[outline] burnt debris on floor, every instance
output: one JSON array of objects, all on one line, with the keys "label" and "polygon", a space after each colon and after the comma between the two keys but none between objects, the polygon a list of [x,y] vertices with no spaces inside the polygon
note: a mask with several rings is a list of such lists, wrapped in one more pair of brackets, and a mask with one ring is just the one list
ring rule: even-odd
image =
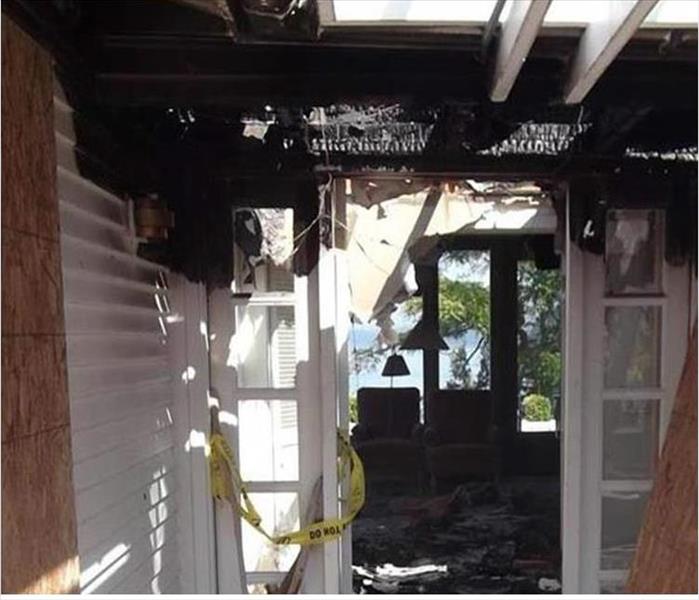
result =
[{"label": "burnt debris on floor", "polygon": [[459,485],[449,494],[437,496],[412,496],[385,487],[368,490],[367,504],[353,524],[353,586],[355,593],[449,593],[464,594],[487,593],[560,593],[560,524],[559,482],[551,479],[527,479],[501,482],[497,485],[489,482],[472,482]]}]

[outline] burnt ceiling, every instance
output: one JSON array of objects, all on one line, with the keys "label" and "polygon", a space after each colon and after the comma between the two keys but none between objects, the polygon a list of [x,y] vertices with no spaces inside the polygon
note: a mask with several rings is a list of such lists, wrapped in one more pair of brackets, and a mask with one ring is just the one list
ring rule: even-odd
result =
[{"label": "burnt ceiling", "polygon": [[[406,29],[384,26],[339,26],[322,30],[317,0],[3,0],[2,8],[50,48],[56,59],[58,75],[75,111],[79,154],[104,156],[124,181],[117,182],[122,193],[158,192],[166,199],[178,225],[167,247],[151,247],[149,256],[166,262],[192,279],[220,285],[230,281],[231,205],[294,205],[302,223],[313,223],[318,213],[318,183],[332,174],[380,173],[403,177],[405,173],[450,178],[537,180],[548,192],[556,192],[561,181],[577,179],[595,183],[589,198],[578,201],[583,218],[597,206],[605,178],[631,181],[641,193],[647,180],[662,186],[653,199],[669,197],[695,205],[697,128],[697,30],[638,31],[580,104],[564,104],[563,89],[582,35],[582,27],[541,29],[505,102],[494,104],[489,97],[495,50],[501,34],[499,27],[417,26]],[[315,245],[299,255],[300,270],[314,264]],[[84,159],[80,165],[89,178],[101,170]]]},{"label": "burnt ceiling", "polygon": [[614,169],[626,164],[652,164],[659,169],[696,160],[697,102],[697,30],[645,31],[633,38],[580,105],[564,105],[561,92],[582,32],[575,28],[553,28],[538,36],[506,102],[496,105],[487,98],[498,28],[414,27],[406,35],[386,27],[336,27],[323,32],[316,0],[162,0],[113,2],[104,0],[8,0],[1,6],[35,28],[55,50],[63,78],[80,89],[81,102],[113,128],[116,138],[139,154],[151,157],[193,156],[224,177],[261,173],[307,172],[316,166],[349,170],[366,169],[525,173],[561,175],[577,169]]}]

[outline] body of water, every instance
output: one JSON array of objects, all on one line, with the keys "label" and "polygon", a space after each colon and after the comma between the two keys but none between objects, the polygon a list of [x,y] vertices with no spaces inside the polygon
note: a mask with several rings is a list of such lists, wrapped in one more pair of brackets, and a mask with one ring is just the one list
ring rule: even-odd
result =
[{"label": "body of water", "polygon": [[[355,344],[358,351],[375,346],[379,328],[371,324],[355,324],[350,328],[349,343],[349,384],[350,394],[354,395],[360,387],[391,387],[390,377],[383,377],[381,373],[386,359],[384,359],[374,368],[362,369],[359,373],[355,372],[353,355]],[[417,387],[423,394],[423,352],[419,350],[403,351],[397,351],[403,356],[410,372],[409,376],[395,377],[393,381],[394,387]],[[440,385],[445,386],[450,377],[449,351],[442,351],[440,355],[439,365],[440,379]],[[451,348],[458,344],[465,344],[467,348],[474,348],[478,340],[478,336],[469,333],[458,339],[446,340]],[[477,353],[471,361],[476,371],[480,362],[480,353]]]}]

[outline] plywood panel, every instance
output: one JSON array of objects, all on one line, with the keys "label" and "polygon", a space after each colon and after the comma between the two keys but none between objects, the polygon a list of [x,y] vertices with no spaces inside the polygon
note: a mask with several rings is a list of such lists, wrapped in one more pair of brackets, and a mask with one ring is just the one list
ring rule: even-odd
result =
[{"label": "plywood panel", "polygon": [[4,228],[2,236],[2,333],[6,335],[11,334],[64,334],[64,324],[62,300],[62,287],[59,242],[47,240]]},{"label": "plywood panel", "polygon": [[64,426],[52,431],[3,443],[2,450],[2,591],[22,593],[66,593],[76,591],[77,575],[77,555],[75,537],[75,519],[71,473],[70,438],[69,428]]},{"label": "plywood panel", "polygon": [[697,593],[697,343],[696,325],[679,385],[655,484],[646,513],[626,591],[633,593]]},{"label": "plywood panel", "polygon": [[8,18],[2,15],[2,102],[1,107],[2,127],[2,225],[57,241],[59,230],[58,209],[55,196],[56,163],[53,136],[53,73],[51,57]]},{"label": "plywood panel", "polygon": [[[24,437],[61,426],[69,426],[69,413],[65,364],[65,339],[61,336],[20,336],[2,336],[2,373],[3,395],[2,418],[2,439],[6,440]],[[48,394],[50,390],[64,390],[51,398]]]},{"label": "plywood panel", "polygon": [[60,256],[55,151],[52,104],[53,72],[51,57],[3,14],[2,23],[2,378],[2,593],[63,593],[76,591],[79,577],[70,434]]}]

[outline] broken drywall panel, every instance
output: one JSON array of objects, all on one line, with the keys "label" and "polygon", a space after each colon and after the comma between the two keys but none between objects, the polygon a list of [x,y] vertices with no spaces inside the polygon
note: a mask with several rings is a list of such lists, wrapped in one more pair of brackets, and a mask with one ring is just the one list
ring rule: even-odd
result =
[{"label": "broken drywall panel", "polygon": [[350,282],[353,314],[363,322],[375,319],[381,321],[380,326],[390,332],[386,321],[397,304],[415,293],[414,263],[407,257],[410,251],[414,262],[429,249],[417,249],[425,239],[435,240],[440,236],[449,234],[536,233],[553,233],[556,229],[557,220],[555,211],[549,198],[532,184],[522,191],[538,190],[536,196],[526,196],[519,191],[512,193],[502,186],[483,187],[483,193],[474,191],[471,186],[458,182],[446,184],[429,184],[425,181],[384,180],[378,179],[354,180],[352,186],[352,201],[356,195],[362,203],[349,202],[347,210],[349,236],[347,252],[350,265]]}]

